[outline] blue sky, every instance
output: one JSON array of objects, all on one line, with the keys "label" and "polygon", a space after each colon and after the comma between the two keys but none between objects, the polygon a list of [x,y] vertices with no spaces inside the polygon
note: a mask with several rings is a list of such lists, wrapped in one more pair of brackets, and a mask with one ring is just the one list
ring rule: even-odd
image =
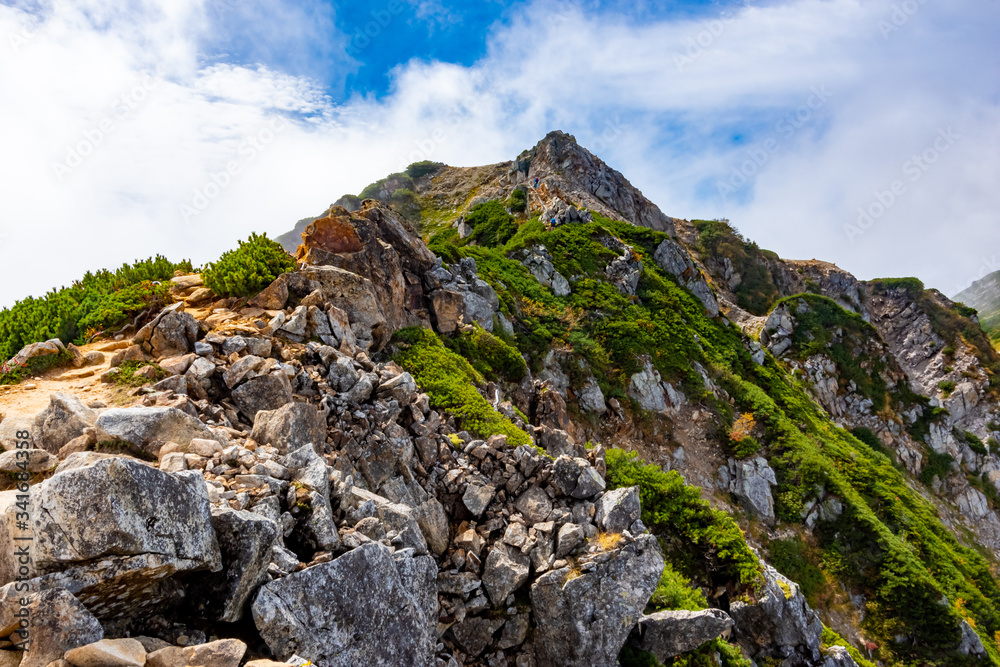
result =
[{"label": "blue sky", "polygon": [[727,217],[750,238],[788,258],[830,260],[864,278],[912,274],[952,295],[986,271],[1000,269],[1000,69],[1000,3],[977,0],[795,0],[688,2],[383,0],[340,4],[308,0],[0,0],[0,124],[8,129],[0,163],[0,246],[34,249],[40,228],[46,232],[45,263],[32,252],[9,253],[0,268],[0,305],[71,281],[85,271],[160,253],[204,263],[256,230],[280,235],[302,216],[315,215],[340,196],[421,158],[468,166],[510,160],[554,128],[567,131],[625,175],[669,215],[688,218]]}]

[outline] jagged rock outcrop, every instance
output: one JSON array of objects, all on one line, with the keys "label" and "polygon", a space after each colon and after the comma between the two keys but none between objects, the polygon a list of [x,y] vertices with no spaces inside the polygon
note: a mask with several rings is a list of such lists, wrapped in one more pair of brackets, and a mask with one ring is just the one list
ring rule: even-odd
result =
[{"label": "jagged rock outcrop", "polygon": [[536,626],[534,638],[537,664],[545,667],[589,664],[602,667],[616,665],[619,652],[655,587],[665,564],[653,536],[644,536],[621,549],[577,564],[580,568],[589,567],[577,576],[568,568],[551,571],[537,580],[530,588]]},{"label": "jagged rock outcrop", "polygon": [[818,614],[810,608],[797,584],[789,580],[768,565],[764,564],[764,584],[757,596],[757,601],[752,604],[736,601],[731,604],[730,616],[735,623],[733,638],[756,660],[775,658],[790,666],[817,664],[820,660],[821,635],[823,626]]},{"label": "jagged rock outcrop", "polygon": [[550,133],[532,149],[521,154],[509,167],[509,172],[514,178],[515,184],[533,183],[535,178],[539,178],[539,187],[550,197],[557,197],[612,218],[625,220],[644,227],[673,234],[673,220],[664,214],[638,191],[625,177],[578,144],[572,135],[556,131]]}]

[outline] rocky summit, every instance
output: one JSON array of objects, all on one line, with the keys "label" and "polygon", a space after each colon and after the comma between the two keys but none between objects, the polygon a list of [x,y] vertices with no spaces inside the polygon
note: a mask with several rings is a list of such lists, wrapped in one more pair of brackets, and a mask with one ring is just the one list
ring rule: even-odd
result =
[{"label": "rocky summit", "polygon": [[1000,665],[1000,512],[1000,360],[973,309],[907,278],[862,282],[830,263],[781,259],[746,239],[726,220],[683,220],[667,216],[616,171],[564,133],[554,132],[509,162],[472,169],[420,162],[330,206],[277,243],[256,235],[202,270],[158,258],[85,283],[109,305],[93,311],[71,287],[48,298],[80,299],[69,316],[26,302],[0,314],[6,362],[0,372],[0,541],[0,664],[26,667],[507,666],[662,665],[777,666]]}]

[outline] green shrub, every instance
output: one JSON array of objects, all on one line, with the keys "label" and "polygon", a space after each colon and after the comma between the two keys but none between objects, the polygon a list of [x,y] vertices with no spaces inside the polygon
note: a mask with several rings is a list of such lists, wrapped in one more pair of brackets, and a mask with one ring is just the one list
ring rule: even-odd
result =
[{"label": "green shrub", "polygon": [[689,580],[673,568],[670,563],[666,563],[665,567],[655,591],[647,607],[647,614],[663,610],[690,610],[695,611],[707,608],[705,597],[701,590],[692,586]]},{"label": "green shrub", "polygon": [[471,332],[462,332],[453,338],[444,341],[448,347],[465,358],[475,369],[488,379],[500,379],[512,382],[517,382],[524,378],[528,371],[527,365],[519,352],[513,347],[475,323]]},{"label": "green shrub", "polygon": [[266,235],[253,233],[247,241],[240,241],[237,249],[225,252],[217,262],[206,265],[202,272],[203,281],[214,293],[224,296],[251,297],[257,294],[271,284],[279,275],[292,271],[296,268],[295,260],[276,242],[269,239]]},{"label": "green shrub", "polygon": [[799,585],[803,593],[812,604],[816,605],[817,595],[824,592],[828,585],[826,577],[817,563],[813,562],[809,555],[807,545],[801,536],[797,535],[791,538],[780,540],[772,540],[767,546],[770,564],[781,573]]},{"label": "green shrub", "polygon": [[125,264],[114,272],[106,270],[86,273],[83,278],[70,286],[51,291],[41,298],[30,297],[17,302],[12,308],[0,310],[0,362],[8,360],[26,345],[55,338],[67,343],[77,340],[91,329],[99,330],[116,328],[141,311],[160,302],[169,288],[162,283],[170,280],[177,270],[188,272],[192,270],[190,262],[173,263],[160,255],[131,265]]},{"label": "green shrub", "polygon": [[737,441],[730,440],[728,443],[729,447],[728,450],[736,459],[745,459],[753,456],[761,451],[761,445],[753,436],[747,436]]},{"label": "green shrub", "polygon": [[67,351],[56,354],[45,355],[32,358],[25,364],[8,368],[5,363],[0,364],[0,386],[17,384],[26,379],[46,372],[54,368],[68,366],[72,360],[72,356]]},{"label": "green shrub", "polygon": [[423,391],[429,395],[433,407],[447,411],[454,415],[464,429],[479,437],[486,438],[498,434],[508,435],[508,444],[514,447],[531,443],[531,438],[508,419],[496,411],[477,390],[477,386],[485,382],[484,377],[464,358],[448,349],[433,331],[415,327],[398,330],[393,339],[396,349],[393,359],[401,366],[411,373]]},{"label": "green shrub", "polygon": [[527,209],[527,195],[523,189],[516,189],[512,192],[508,202],[508,206],[511,211],[517,213],[524,213]]},{"label": "green shrub", "polygon": [[768,264],[776,259],[776,255],[763,251],[754,243],[747,240],[725,220],[693,220],[692,222],[699,234],[698,245],[702,253],[718,259],[728,258],[736,271],[742,278],[742,282],[734,289],[738,305],[756,315],[764,315],[771,309],[779,294]]},{"label": "green shrub", "polygon": [[728,514],[711,508],[707,501],[700,498],[700,488],[687,486],[680,474],[675,471],[665,472],[657,466],[644,463],[635,453],[613,448],[606,453],[608,489],[632,486],[639,486],[642,506],[642,521],[661,541],[672,560],[681,565],[683,573],[693,577],[697,571],[707,572],[713,586],[722,583],[735,583],[747,586],[756,584],[760,579],[762,571],[758,560],[749,548],[739,528]]},{"label": "green shrub", "polygon": [[958,441],[966,443],[973,452],[982,455],[986,455],[989,453],[985,445],[980,438],[970,431],[955,429],[954,431],[954,435]]},{"label": "green shrub", "polygon": [[947,454],[940,454],[932,450],[928,449],[924,460],[924,464],[920,474],[919,478],[924,484],[931,485],[935,476],[943,480],[952,470],[954,458]]},{"label": "green shrub", "polygon": [[501,203],[494,200],[475,205],[464,220],[472,229],[471,239],[481,246],[488,247],[494,247],[503,246],[517,233],[518,227],[516,220],[509,214]]},{"label": "green shrub", "polygon": [[952,393],[953,393],[956,387],[955,381],[945,380],[938,383],[938,387],[943,393],[944,397],[948,397]]},{"label": "green shrub", "polygon": [[435,173],[445,167],[444,163],[435,162],[426,160],[424,161],[416,162],[410,165],[406,169],[406,174],[413,179],[417,179],[428,174]]}]

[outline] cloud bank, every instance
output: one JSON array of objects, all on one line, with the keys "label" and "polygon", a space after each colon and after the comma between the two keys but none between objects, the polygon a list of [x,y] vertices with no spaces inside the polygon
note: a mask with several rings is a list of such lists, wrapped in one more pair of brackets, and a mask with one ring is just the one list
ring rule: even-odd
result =
[{"label": "cloud bank", "polygon": [[[487,53],[472,66],[414,60],[393,70],[391,90],[380,97],[338,88],[368,49],[390,48],[375,35],[365,47],[347,52],[357,25],[335,30],[335,11],[308,3],[267,2],[265,12],[236,12],[235,0],[147,0],[127,6],[106,0],[0,5],[0,124],[8,138],[0,160],[0,306],[69,282],[84,272],[159,253],[203,264],[255,231],[282,234],[299,218],[317,214],[338,197],[421,158],[471,166],[510,159],[554,128],[569,131],[635,183],[669,215],[690,218],[728,217],[746,236],[786,257],[832,260],[863,278],[912,274],[951,295],[988,269],[999,270],[1000,82],[989,64],[999,62],[1000,5],[962,0],[808,0],[738,5],[696,18],[630,18],[611,9],[589,10],[578,4],[541,1],[516,7],[489,34]],[[246,46],[266,18],[276,30]],[[388,20],[411,20],[390,11]]]}]

